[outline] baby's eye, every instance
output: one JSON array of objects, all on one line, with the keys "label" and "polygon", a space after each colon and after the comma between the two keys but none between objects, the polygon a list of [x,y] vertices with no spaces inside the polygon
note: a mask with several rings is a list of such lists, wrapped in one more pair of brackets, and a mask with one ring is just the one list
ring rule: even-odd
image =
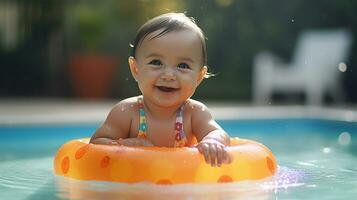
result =
[{"label": "baby's eye", "polygon": [[185,63],[180,63],[180,65],[179,63],[177,67],[181,69],[191,69],[189,65]]},{"label": "baby's eye", "polygon": [[150,60],[149,64],[154,65],[162,65],[162,62],[160,60],[156,59],[155,59],[151,61]]}]

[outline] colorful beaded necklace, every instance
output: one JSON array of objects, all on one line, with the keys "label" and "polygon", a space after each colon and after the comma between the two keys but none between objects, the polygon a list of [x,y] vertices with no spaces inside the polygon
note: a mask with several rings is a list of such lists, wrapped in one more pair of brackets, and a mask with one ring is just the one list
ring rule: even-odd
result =
[{"label": "colorful beaded necklace", "polygon": [[[176,116],[175,127],[174,131],[175,135],[175,140],[174,147],[183,147],[188,146],[187,139],[184,132],[183,127],[183,110],[184,106],[182,104],[178,110]],[[142,98],[138,98],[139,112],[140,121],[139,122],[139,130],[138,137],[141,138],[147,138],[147,134],[146,132],[148,127],[147,124],[145,115],[144,106]]]}]

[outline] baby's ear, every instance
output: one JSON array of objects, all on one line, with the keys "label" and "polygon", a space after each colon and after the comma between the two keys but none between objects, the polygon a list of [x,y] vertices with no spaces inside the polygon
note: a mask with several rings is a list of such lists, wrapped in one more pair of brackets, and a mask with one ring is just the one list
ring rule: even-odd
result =
[{"label": "baby's ear", "polygon": [[138,68],[136,59],[134,57],[130,56],[128,59],[128,61],[131,73],[134,79],[137,80],[138,72]]},{"label": "baby's ear", "polygon": [[203,66],[200,70],[198,79],[197,84],[198,86],[202,81],[205,77],[206,77],[208,69],[207,66]]}]

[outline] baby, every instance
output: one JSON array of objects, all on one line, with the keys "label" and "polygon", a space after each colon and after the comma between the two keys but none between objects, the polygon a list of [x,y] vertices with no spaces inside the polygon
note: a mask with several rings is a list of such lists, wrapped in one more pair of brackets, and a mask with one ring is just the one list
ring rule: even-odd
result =
[{"label": "baby", "polygon": [[230,139],[226,132],[218,125],[207,108],[204,104],[190,98],[204,78],[209,76],[207,65],[207,54],[204,34],[192,19],[181,13],[168,13],[156,17],[145,23],[138,31],[133,46],[133,53],[128,60],[132,76],[137,82],[142,95],[125,99],[116,104],[112,109],[103,125],[92,136],[90,142],[96,144],[104,144],[134,146],[188,147],[195,147],[204,155],[205,161],[213,166],[219,166],[223,163],[229,163],[230,159],[225,148],[230,145]]}]

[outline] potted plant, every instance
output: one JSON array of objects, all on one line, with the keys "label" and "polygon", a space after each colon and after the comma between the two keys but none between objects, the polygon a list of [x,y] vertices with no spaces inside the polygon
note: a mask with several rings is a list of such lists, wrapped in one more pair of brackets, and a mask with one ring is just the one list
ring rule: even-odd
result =
[{"label": "potted plant", "polygon": [[94,4],[90,4],[79,4],[72,9],[72,15],[69,15],[71,35],[70,45],[73,45],[74,50],[70,53],[69,64],[69,76],[71,81],[71,85],[75,96],[82,98],[97,99],[110,97],[114,76],[119,64],[117,57],[109,54],[105,49],[106,35],[107,31],[110,26],[110,15],[103,9],[99,8]]}]

